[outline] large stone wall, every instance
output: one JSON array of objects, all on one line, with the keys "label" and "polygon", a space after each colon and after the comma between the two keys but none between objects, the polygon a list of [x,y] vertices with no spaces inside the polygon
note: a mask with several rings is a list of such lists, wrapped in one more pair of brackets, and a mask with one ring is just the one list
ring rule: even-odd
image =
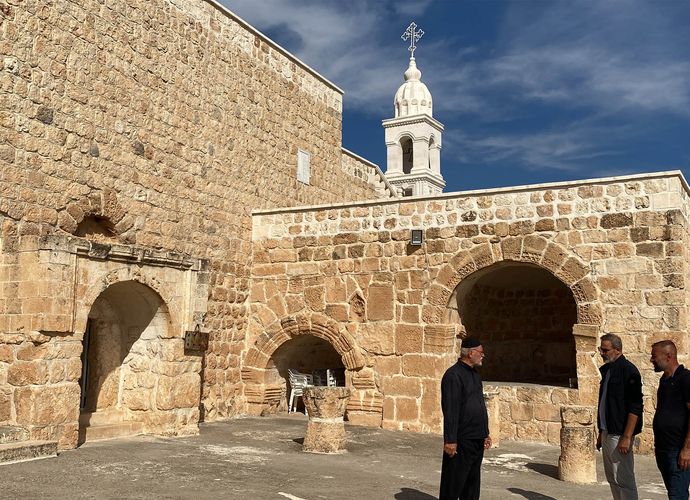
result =
[{"label": "large stone wall", "polygon": [[[558,404],[596,404],[599,376],[598,336],[612,332],[622,336],[625,354],[643,371],[646,430],[640,439],[643,451],[651,448],[651,421],[658,378],[647,361],[651,343],[667,337],[678,341],[682,359],[687,359],[687,187],[679,172],[592,181],[443,195],[439,197],[281,211],[263,211],[254,215],[254,256],[250,299],[252,310],[246,354],[243,361],[243,378],[251,395],[249,407],[265,405],[271,395],[262,393],[261,384],[273,351],[296,336],[310,333],[346,345],[340,349],[353,395],[349,409],[353,422],[375,423],[377,417],[384,427],[439,432],[441,420],[438,389],[441,375],[457,356],[455,336],[465,334],[464,312],[457,306],[458,290],[508,264],[543,268],[566,286],[574,301],[575,312],[570,329],[576,363],[577,389],[501,383],[499,393],[503,437],[557,441]],[[423,228],[425,243],[417,247],[409,245],[411,228]]]},{"label": "large stone wall", "polygon": [[575,350],[572,326],[576,321],[576,306],[572,294],[564,285],[555,289],[543,288],[537,289],[529,288],[529,275],[525,281],[511,283],[509,289],[476,284],[464,299],[466,312],[463,316],[463,324],[468,334],[480,336],[491,349],[481,371],[487,380],[548,384],[568,387],[571,378],[576,378]]},{"label": "large stone wall", "polygon": [[[251,208],[370,199],[377,196],[375,189],[341,169],[341,90],[216,4],[208,1],[155,0],[144,2],[81,0],[29,0],[21,2],[0,1],[0,217],[4,254],[17,254],[21,239],[27,236],[68,235],[88,236],[91,241],[128,246],[132,253],[155,248],[209,260],[208,309],[203,322],[211,331],[210,349],[206,359],[204,396],[206,419],[232,415],[243,408],[238,361],[247,325],[246,301],[249,287]],[[42,329],[79,335],[84,332],[71,332],[72,323],[61,318],[61,301],[82,300],[78,297],[49,296],[24,290],[18,296],[16,275],[20,272],[30,287],[40,287],[40,278],[13,257],[7,257],[2,277],[4,293],[0,306],[0,333],[24,335]],[[296,181],[298,149],[311,153],[310,185]],[[41,322],[19,329],[19,315],[44,307]],[[15,390],[0,377],[0,398]],[[0,375],[15,358],[0,361]],[[17,422],[13,416],[0,415],[0,422]],[[177,335],[194,325],[179,323]]]}]

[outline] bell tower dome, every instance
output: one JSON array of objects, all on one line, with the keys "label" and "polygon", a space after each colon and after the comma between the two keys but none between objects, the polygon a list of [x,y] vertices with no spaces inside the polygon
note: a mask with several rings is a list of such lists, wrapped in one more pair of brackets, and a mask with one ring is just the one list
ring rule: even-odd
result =
[{"label": "bell tower dome", "polygon": [[387,151],[387,166],[385,174],[390,183],[397,188],[401,196],[415,196],[441,193],[445,186],[440,167],[441,136],[444,129],[443,125],[433,118],[433,102],[431,94],[426,85],[421,80],[421,72],[417,67],[414,55],[416,43],[425,32],[417,30],[417,26],[413,21],[402,36],[403,40],[410,40],[409,50],[411,54],[408,67],[404,74],[404,82],[396,92],[394,100],[394,117],[383,121]]}]

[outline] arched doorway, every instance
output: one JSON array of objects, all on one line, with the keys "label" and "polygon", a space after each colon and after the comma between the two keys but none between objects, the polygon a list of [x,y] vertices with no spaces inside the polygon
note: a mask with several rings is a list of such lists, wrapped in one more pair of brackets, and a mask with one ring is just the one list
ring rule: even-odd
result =
[{"label": "arched doorway", "polygon": [[144,413],[157,410],[157,393],[165,355],[170,343],[170,319],[167,306],[154,290],[136,281],[125,281],[111,285],[100,294],[94,302],[89,313],[87,327],[83,339],[80,412],[79,442],[134,434],[143,432]]},{"label": "arched doorway", "polygon": [[487,353],[481,375],[485,381],[496,382],[528,383],[567,387],[575,387],[577,379],[576,349],[573,328],[577,321],[577,306],[571,289],[547,270],[532,263],[503,261],[484,268],[470,275],[458,285],[451,298],[449,307],[457,311],[457,319],[462,325],[467,335],[480,337]]},{"label": "arched doorway", "polygon": [[[272,355],[267,367],[267,382],[272,385],[279,384],[285,387],[279,408],[286,408],[291,388],[289,383],[288,368],[304,374],[312,375],[315,379],[315,384],[327,385],[327,378],[328,373],[332,374],[337,385],[345,386],[345,368],[342,361],[342,357],[328,341],[312,335],[300,335],[282,344]],[[298,409],[302,401],[298,401]]]}]

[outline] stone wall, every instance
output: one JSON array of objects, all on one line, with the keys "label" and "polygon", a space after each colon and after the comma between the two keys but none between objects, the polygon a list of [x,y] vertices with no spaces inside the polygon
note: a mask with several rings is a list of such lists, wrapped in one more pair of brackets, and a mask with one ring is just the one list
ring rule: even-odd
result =
[{"label": "stone wall", "polygon": [[[207,309],[208,293],[208,271],[204,262],[165,252],[130,253],[131,247],[121,246],[91,245],[80,238],[22,236],[15,251],[1,254],[0,274],[6,279],[0,286],[4,297],[3,331],[0,335],[0,417],[2,423],[25,427],[32,439],[56,439],[62,448],[76,446],[79,432],[81,359],[84,333],[90,320],[97,322],[97,327],[112,344],[127,339],[127,348],[92,351],[106,356],[93,365],[95,382],[88,395],[95,406],[84,408],[88,411],[107,409],[117,401],[124,421],[137,422],[143,431],[180,435],[196,432],[199,416],[201,357],[184,352],[183,333],[189,326],[201,321]],[[108,376],[114,369],[118,375],[116,381]],[[118,286],[120,290],[115,297],[112,293]]]},{"label": "stone wall", "polygon": [[[41,289],[41,278],[25,266],[20,242],[26,236],[69,235],[87,236],[94,243],[124,245],[133,253],[150,249],[177,253],[209,261],[208,310],[202,323],[211,330],[210,351],[206,359],[204,399],[206,419],[232,415],[243,409],[238,360],[246,331],[250,260],[251,209],[376,198],[376,190],[341,168],[341,90],[213,2],[169,0],[143,2],[76,0],[0,2],[0,216],[4,258],[3,299],[0,303],[0,333],[25,336],[31,331],[52,331],[79,341],[81,333],[64,313],[63,303],[83,299],[79,296],[50,295]],[[297,155],[299,148],[311,154],[310,185],[296,181]],[[0,410],[13,389],[0,379]],[[40,310],[46,313],[29,326],[19,317]],[[177,335],[194,325],[179,323]],[[20,271],[26,283],[14,277]]]},{"label": "stone wall", "polygon": [[[651,371],[647,357],[652,342],[666,337],[677,340],[682,359],[687,359],[687,249],[687,186],[678,172],[589,181],[502,189],[487,192],[453,193],[436,197],[285,211],[263,211],[254,215],[254,255],[250,301],[253,310],[242,374],[253,406],[261,407],[268,398],[261,390],[264,372],[274,350],[295,335],[313,334],[330,340],[342,354],[353,396],[350,406],[351,420],[375,423],[377,416],[386,428],[439,432],[441,422],[438,388],[441,375],[457,356],[455,336],[465,334],[464,310],[456,305],[459,291],[508,264],[524,268],[541,268],[568,287],[575,304],[575,323],[571,325],[578,389],[546,388],[550,395],[532,395],[541,406],[528,409],[515,403],[527,389],[501,390],[502,418],[506,418],[505,434],[523,439],[556,440],[557,406],[565,398],[572,404],[596,405],[599,377],[598,336],[614,332],[623,338],[625,354],[643,371],[646,408],[642,450],[650,450],[651,419],[658,376]],[[410,246],[410,228],[423,228],[425,240],[422,246]],[[542,424],[518,425],[537,413]]]},{"label": "stone wall", "polygon": [[[495,381],[535,383],[569,386],[569,379],[576,378],[575,348],[572,327],[576,322],[576,306],[571,292],[564,286],[554,289],[534,289],[524,283],[511,283],[511,289],[476,284],[465,298],[466,313],[463,317],[463,324],[468,334],[481,337],[487,357],[481,372],[485,379]],[[513,288],[521,285],[527,288]]]},{"label": "stone wall", "polygon": [[341,167],[346,174],[356,179],[365,185],[374,186],[380,197],[385,198],[396,197],[397,193],[393,187],[388,181],[385,176],[377,165],[344,148],[342,151]]}]

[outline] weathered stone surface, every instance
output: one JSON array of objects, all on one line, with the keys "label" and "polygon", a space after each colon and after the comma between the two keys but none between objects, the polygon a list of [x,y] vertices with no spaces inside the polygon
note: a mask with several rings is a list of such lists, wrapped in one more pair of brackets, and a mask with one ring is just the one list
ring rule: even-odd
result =
[{"label": "weathered stone surface", "polygon": [[395,325],[391,322],[378,322],[362,324],[358,330],[358,341],[361,348],[370,353],[380,355],[389,355],[395,353]]},{"label": "weathered stone surface", "polygon": [[349,388],[345,387],[310,386],[304,389],[304,395],[305,405],[311,418],[322,419],[333,419],[342,418],[345,412],[351,392]]},{"label": "weathered stone surface", "polygon": [[172,377],[159,377],[156,400],[158,409],[163,410],[169,410],[175,408],[190,408],[198,406],[200,393],[199,386],[199,377],[197,373],[187,373]]},{"label": "weathered stone surface", "polygon": [[40,387],[40,386],[18,388],[14,394],[14,399],[18,424],[26,426],[42,426],[72,423],[78,421],[80,389],[77,384],[62,384],[60,385]]},{"label": "weathered stone surface", "polygon": [[369,287],[369,293],[366,305],[367,319],[371,321],[384,320],[393,320],[393,288],[389,285],[380,285],[376,284]]},{"label": "weathered stone surface", "polygon": [[305,406],[309,415],[309,420],[303,446],[304,451],[319,453],[336,453],[344,450],[346,437],[343,418],[350,394],[350,389],[343,387],[315,387],[311,386],[304,389]]},{"label": "weathered stone surface", "polygon": [[319,421],[310,419],[308,423],[303,445],[303,451],[314,453],[323,453],[325,454],[343,452],[346,448],[346,434],[343,422],[337,422]]},{"label": "weathered stone surface", "polygon": [[596,483],[595,432],[593,425],[594,411],[592,407],[563,406],[561,410],[562,423],[561,436],[561,454],[559,458],[559,478],[564,481],[580,484]]},{"label": "weathered stone surface", "polygon": [[48,373],[47,366],[43,363],[35,361],[30,362],[16,362],[10,365],[8,369],[7,380],[9,384],[16,386],[36,385],[45,384],[48,380]]}]

